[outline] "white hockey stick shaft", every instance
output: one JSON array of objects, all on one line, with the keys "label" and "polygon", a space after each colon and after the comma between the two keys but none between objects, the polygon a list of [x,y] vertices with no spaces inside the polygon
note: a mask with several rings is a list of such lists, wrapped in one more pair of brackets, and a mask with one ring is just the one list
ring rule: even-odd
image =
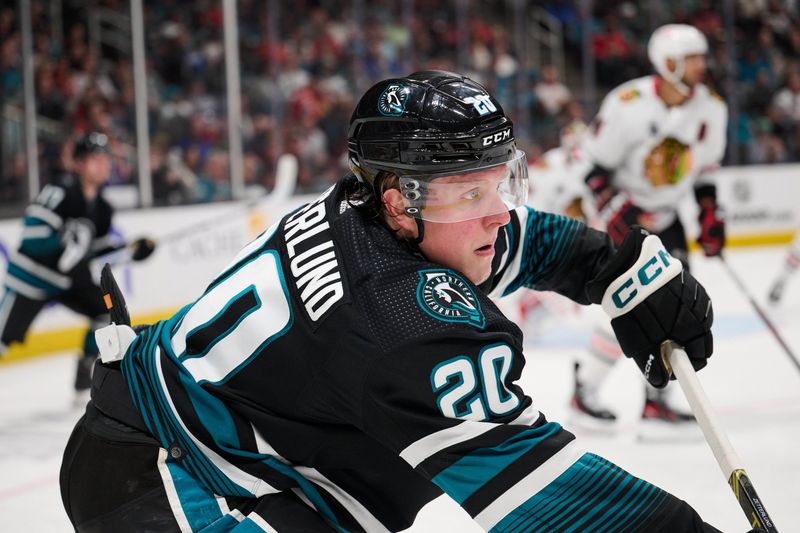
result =
[{"label": "white hockey stick shaft", "polygon": [[777,531],[763,504],[754,489],[744,469],[743,463],[734,449],[719,421],[690,361],[685,351],[672,341],[664,341],[661,346],[661,355],[667,367],[676,377],[720,468],[752,527],[762,529],[767,532]]},{"label": "white hockey stick shaft", "polygon": [[669,342],[668,361],[680,385],[724,476],[727,480],[733,471],[743,468],[743,463],[737,454],[720,424],[711,404],[700,383],[696,373],[685,351],[670,341]]}]

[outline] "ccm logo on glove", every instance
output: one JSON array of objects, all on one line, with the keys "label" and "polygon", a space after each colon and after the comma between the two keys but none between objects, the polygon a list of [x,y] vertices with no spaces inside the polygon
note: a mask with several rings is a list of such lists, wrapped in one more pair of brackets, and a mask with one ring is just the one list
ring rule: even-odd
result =
[{"label": "ccm logo on glove", "polygon": [[644,300],[679,274],[683,269],[682,263],[668,253],[659,239],[653,235],[649,235],[644,239],[638,260],[624,273],[611,283],[606,290],[601,303],[603,308],[612,319],[624,314]]}]

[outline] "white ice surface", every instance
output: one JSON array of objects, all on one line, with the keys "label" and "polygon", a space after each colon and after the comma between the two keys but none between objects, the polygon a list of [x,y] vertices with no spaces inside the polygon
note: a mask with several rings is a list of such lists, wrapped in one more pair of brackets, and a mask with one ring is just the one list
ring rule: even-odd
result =
[{"label": "white ice surface", "polygon": [[[780,532],[800,531],[800,372],[782,351],[717,260],[708,260],[696,255],[692,257],[694,271],[713,297],[715,312],[715,355],[699,377],[750,477]],[[643,394],[640,375],[630,360],[616,365],[601,395],[620,416],[617,431],[609,436],[580,430],[572,426],[567,404],[572,388],[572,362],[588,340],[588,330],[576,319],[543,318],[540,334],[525,346],[528,360],[521,385],[547,417],[573,429],[585,448],[603,455],[634,474],[656,484],[689,502],[707,522],[728,533],[750,529],[699,431],[640,441],[638,420]],[[58,476],[61,457],[70,430],[82,411],[71,406],[74,356],[63,354],[0,367],[0,530],[11,532],[61,532],[70,530],[60,499]],[[796,353],[800,352],[800,274],[791,281],[782,304],[772,308],[764,302],[768,286],[781,267],[783,247],[730,252],[728,259]],[[423,508],[411,532],[465,532],[480,531],[462,510],[442,497]]]}]

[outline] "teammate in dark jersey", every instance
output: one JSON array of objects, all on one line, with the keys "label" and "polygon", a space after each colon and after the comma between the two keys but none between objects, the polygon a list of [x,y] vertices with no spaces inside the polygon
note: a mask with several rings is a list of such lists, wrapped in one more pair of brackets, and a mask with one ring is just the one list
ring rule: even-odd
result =
[{"label": "teammate in dark jersey", "polygon": [[78,531],[398,531],[411,526],[420,508],[445,491],[488,531],[712,531],[687,503],[581,448],[573,435],[543,415],[516,383],[525,364],[521,331],[489,299],[524,287],[556,291],[584,304],[604,302],[624,348],[655,386],[663,386],[669,378],[657,354],[660,342],[671,337],[684,346],[698,369],[711,353],[711,303],[702,287],[667,253],[656,237],[634,230],[617,251],[606,235],[565,217],[539,212],[524,206],[527,170],[524,154],[516,150],[512,123],[482,86],[453,73],[428,71],[378,83],[363,96],[351,119],[348,139],[353,171],[312,202],[284,217],[243,249],[198,298],[169,319],[135,332],[123,324],[101,330],[111,341],[94,373],[91,401],[66,446],[60,481],[66,511]]},{"label": "teammate in dark jersey", "polygon": [[[48,302],[58,302],[91,320],[76,371],[75,390],[88,390],[90,383],[90,371],[98,352],[93,330],[108,324],[108,315],[99,290],[90,272],[89,259],[112,251],[123,243],[114,243],[110,235],[113,208],[100,193],[110,174],[110,160],[107,150],[108,139],[105,134],[93,132],[78,139],[73,150],[75,173],[67,175],[57,183],[46,185],[33,203],[26,208],[23,223],[22,240],[17,251],[11,254],[4,282],[5,289],[0,301],[0,358],[12,343],[23,341],[33,320]],[[132,244],[133,260],[145,259],[153,249],[152,241],[141,239]]]}]

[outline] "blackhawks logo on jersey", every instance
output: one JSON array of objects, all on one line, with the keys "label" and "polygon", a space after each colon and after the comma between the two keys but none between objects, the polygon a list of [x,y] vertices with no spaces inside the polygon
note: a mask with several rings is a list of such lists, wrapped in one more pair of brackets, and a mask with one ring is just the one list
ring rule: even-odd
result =
[{"label": "blackhawks logo on jersey", "polygon": [[480,328],[485,327],[485,317],[481,309],[477,296],[468,283],[461,276],[445,268],[419,271],[420,280],[417,290],[417,299],[420,306],[425,312],[437,319],[447,322],[465,322]]},{"label": "blackhawks logo on jersey", "polygon": [[654,187],[658,187],[675,184],[682,180],[692,169],[693,161],[691,147],[669,136],[653,148],[644,161],[644,171],[645,175]]},{"label": "blackhawks logo on jersey", "polygon": [[402,84],[395,83],[388,85],[380,96],[378,102],[379,112],[385,116],[400,116],[404,112],[408,98],[409,90]]}]

